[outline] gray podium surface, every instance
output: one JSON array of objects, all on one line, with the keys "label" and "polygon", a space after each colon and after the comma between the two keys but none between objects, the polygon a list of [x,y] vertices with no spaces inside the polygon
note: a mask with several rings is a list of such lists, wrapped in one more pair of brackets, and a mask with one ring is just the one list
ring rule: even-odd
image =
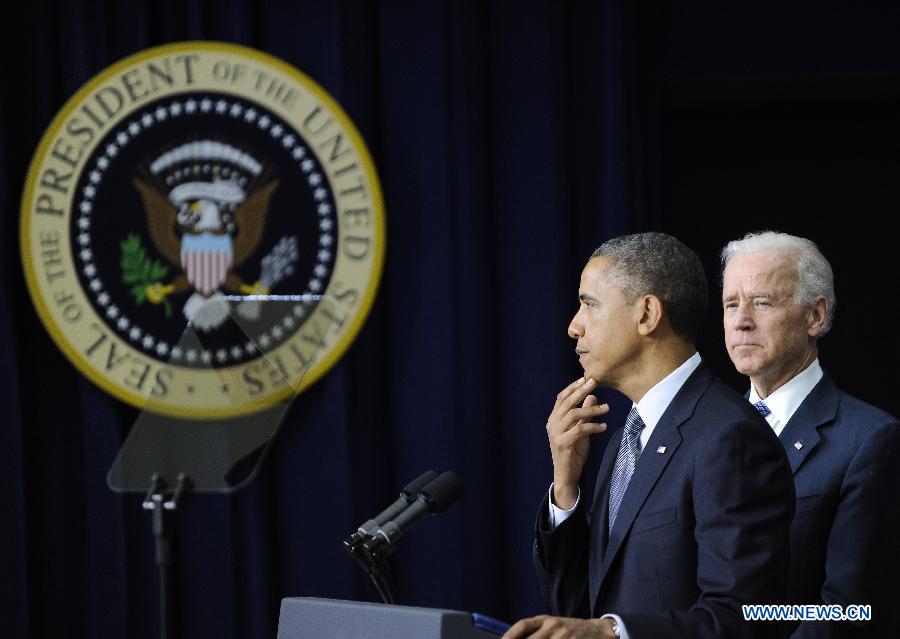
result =
[{"label": "gray podium surface", "polygon": [[282,602],[279,620],[277,639],[497,639],[495,635],[474,627],[470,613],[456,611],[314,598],[284,598]]}]

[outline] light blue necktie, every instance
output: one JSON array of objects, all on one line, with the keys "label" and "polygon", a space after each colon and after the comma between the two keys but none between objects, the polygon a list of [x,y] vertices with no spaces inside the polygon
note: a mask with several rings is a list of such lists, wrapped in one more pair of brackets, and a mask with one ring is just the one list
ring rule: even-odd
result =
[{"label": "light blue necktie", "polygon": [[765,418],[767,416],[772,412],[765,403],[761,400],[754,404],[754,407],[757,409],[761,416]]},{"label": "light blue necktie", "polygon": [[609,502],[609,529],[612,530],[619,507],[635,469],[636,460],[640,453],[640,444],[639,437],[641,430],[646,427],[634,405],[626,418],[623,435],[613,471]]}]

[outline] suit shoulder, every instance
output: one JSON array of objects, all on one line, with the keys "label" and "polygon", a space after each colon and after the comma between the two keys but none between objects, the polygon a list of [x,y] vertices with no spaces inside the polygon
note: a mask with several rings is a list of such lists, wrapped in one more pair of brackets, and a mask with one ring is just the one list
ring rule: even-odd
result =
[{"label": "suit shoulder", "polygon": [[751,440],[765,440],[767,445],[781,448],[773,431],[752,405],[742,396],[716,377],[698,399],[691,417],[689,430],[708,442],[713,441],[719,442],[724,439]]},{"label": "suit shoulder", "polygon": [[900,427],[900,422],[892,415],[884,410],[866,402],[847,392],[839,390],[838,418],[852,418],[859,422],[860,426],[874,427],[883,426]]},{"label": "suit shoulder", "polygon": [[838,391],[837,409],[833,424],[834,437],[852,446],[851,441],[861,446],[865,442],[877,446],[889,445],[893,447],[900,446],[900,422],[891,414],[856,397],[843,391]]},{"label": "suit shoulder", "polygon": [[716,377],[706,391],[700,398],[696,408],[704,413],[710,413],[718,416],[718,421],[733,420],[743,422],[749,421],[755,424],[766,424],[758,412],[745,398]]}]

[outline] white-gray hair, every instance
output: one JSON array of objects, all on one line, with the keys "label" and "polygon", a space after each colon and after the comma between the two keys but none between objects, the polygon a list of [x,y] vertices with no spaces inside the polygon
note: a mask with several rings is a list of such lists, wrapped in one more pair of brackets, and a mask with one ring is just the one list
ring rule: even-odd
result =
[{"label": "white-gray hair", "polygon": [[808,239],[776,231],[764,231],[746,234],[742,239],[729,242],[722,251],[721,257],[723,271],[728,262],[733,256],[769,252],[775,252],[794,259],[798,276],[794,299],[798,304],[811,306],[819,296],[824,297],[826,301],[826,320],[824,328],[819,337],[825,335],[831,328],[836,301],[832,268],[815,243]]}]

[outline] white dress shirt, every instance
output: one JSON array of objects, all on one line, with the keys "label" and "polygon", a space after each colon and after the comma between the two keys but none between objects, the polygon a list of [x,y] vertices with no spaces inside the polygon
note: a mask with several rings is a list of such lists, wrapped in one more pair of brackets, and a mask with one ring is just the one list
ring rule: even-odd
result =
[{"label": "white dress shirt", "polygon": [[[805,370],[798,374],[763,400],[770,412],[765,418],[777,436],[780,436],[785,426],[802,402],[823,377],[823,372],[817,358]],[[751,386],[748,398],[752,405],[762,400],[751,382]]]},{"label": "white dress shirt", "polygon": [[[645,426],[642,430],[639,437],[640,452],[644,449],[660,419],[677,393],[690,376],[701,363],[701,357],[695,352],[692,356],[648,391],[635,406]],[[576,510],[580,497],[580,489],[574,506],[568,510],[559,509],[553,502],[553,483],[549,491],[549,523],[552,530],[562,523]],[[631,639],[622,619],[617,614],[605,614],[601,617],[614,619],[618,628],[619,636],[623,639]]]}]

